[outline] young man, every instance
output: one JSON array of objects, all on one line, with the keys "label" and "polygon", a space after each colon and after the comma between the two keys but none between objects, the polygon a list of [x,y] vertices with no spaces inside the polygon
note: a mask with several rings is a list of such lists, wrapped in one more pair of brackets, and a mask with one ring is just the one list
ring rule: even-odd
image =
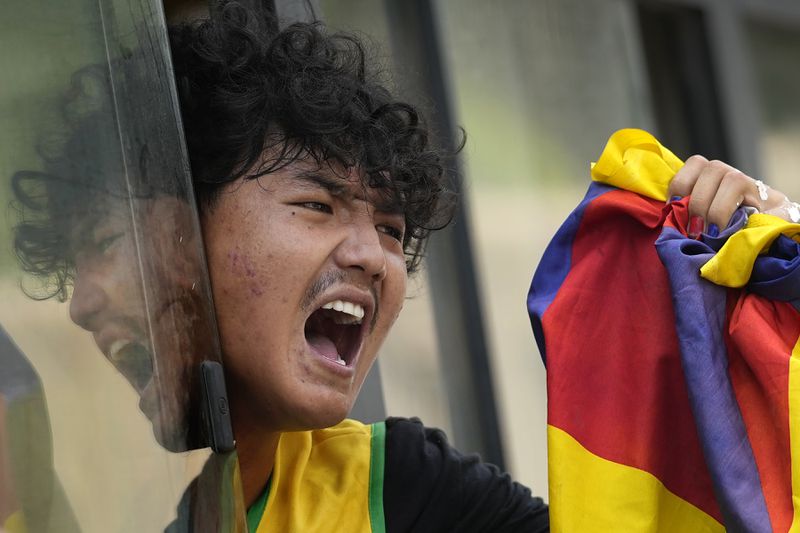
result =
[{"label": "young man", "polygon": [[364,51],[356,38],[327,35],[319,25],[295,25],[277,33],[275,22],[230,2],[214,13],[211,20],[175,28],[170,35],[213,290],[246,505],[259,531],[382,531],[441,531],[546,531],[548,513],[542,501],[493,467],[454,452],[441,434],[412,421],[395,419],[369,427],[345,419],[386,335],[402,308],[408,275],[417,269],[428,232],[447,223],[451,208],[440,154],[429,145],[425,126],[415,108],[393,98],[365,64]]}]

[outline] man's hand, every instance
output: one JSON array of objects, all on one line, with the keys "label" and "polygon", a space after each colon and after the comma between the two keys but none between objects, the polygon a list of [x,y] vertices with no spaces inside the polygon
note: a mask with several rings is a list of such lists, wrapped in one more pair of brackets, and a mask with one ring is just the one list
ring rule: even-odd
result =
[{"label": "man's hand", "polygon": [[701,155],[695,155],[689,158],[673,179],[668,190],[668,198],[691,196],[689,204],[690,221],[689,228],[689,236],[695,238],[704,231],[714,235],[727,226],[735,210],[741,205],[754,207],[763,213],[771,214],[793,222],[800,220],[800,206],[788,199],[786,195],[756,180],[727,164],[717,160],[709,161]]}]

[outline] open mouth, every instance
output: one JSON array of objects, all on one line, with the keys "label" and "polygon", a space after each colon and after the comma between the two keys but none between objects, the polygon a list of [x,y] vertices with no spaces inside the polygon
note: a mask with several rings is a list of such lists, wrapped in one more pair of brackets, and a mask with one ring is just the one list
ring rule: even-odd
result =
[{"label": "open mouth", "polygon": [[137,341],[125,340],[116,340],[111,345],[108,351],[108,358],[115,367],[131,384],[140,395],[151,381],[154,372],[152,355],[147,347]]},{"label": "open mouth", "polygon": [[341,300],[335,300],[325,304],[311,314],[306,322],[304,331],[307,342],[318,354],[344,367],[352,366],[360,348],[363,335],[363,320],[365,313],[364,308],[360,305],[352,302]]}]

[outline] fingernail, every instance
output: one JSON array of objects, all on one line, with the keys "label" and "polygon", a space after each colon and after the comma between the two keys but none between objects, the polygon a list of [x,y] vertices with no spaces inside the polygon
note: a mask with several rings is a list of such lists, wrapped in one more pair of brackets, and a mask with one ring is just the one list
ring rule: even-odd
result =
[{"label": "fingernail", "polygon": [[715,224],[711,223],[708,228],[707,233],[710,237],[718,237],[719,235],[719,227]]},{"label": "fingernail", "polygon": [[680,196],[672,196],[669,201],[669,203],[680,201],[683,198]]},{"label": "fingernail", "polygon": [[688,236],[693,239],[697,239],[702,232],[704,228],[705,224],[703,217],[697,215],[693,215],[690,219],[688,231]]}]

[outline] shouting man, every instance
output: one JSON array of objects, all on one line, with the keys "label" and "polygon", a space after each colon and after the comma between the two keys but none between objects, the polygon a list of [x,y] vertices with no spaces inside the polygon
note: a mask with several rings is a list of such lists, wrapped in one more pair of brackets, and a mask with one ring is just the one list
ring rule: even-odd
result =
[{"label": "shouting man", "polygon": [[360,41],[350,36],[328,36],[320,25],[302,23],[278,32],[274,21],[227,2],[207,20],[171,30],[173,56],[218,321],[244,493],[252,528],[262,531],[536,531],[547,529],[547,510],[542,501],[492,466],[454,452],[440,432],[426,429],[419,422],[397,419],[367,426],[345,419],[381,346],[403,306],[408,275],[417,269],[428,234],[448,222],[451,208],[441,155],[430,146],[424,123],[415,107],[395,99],[368,68]]}]

